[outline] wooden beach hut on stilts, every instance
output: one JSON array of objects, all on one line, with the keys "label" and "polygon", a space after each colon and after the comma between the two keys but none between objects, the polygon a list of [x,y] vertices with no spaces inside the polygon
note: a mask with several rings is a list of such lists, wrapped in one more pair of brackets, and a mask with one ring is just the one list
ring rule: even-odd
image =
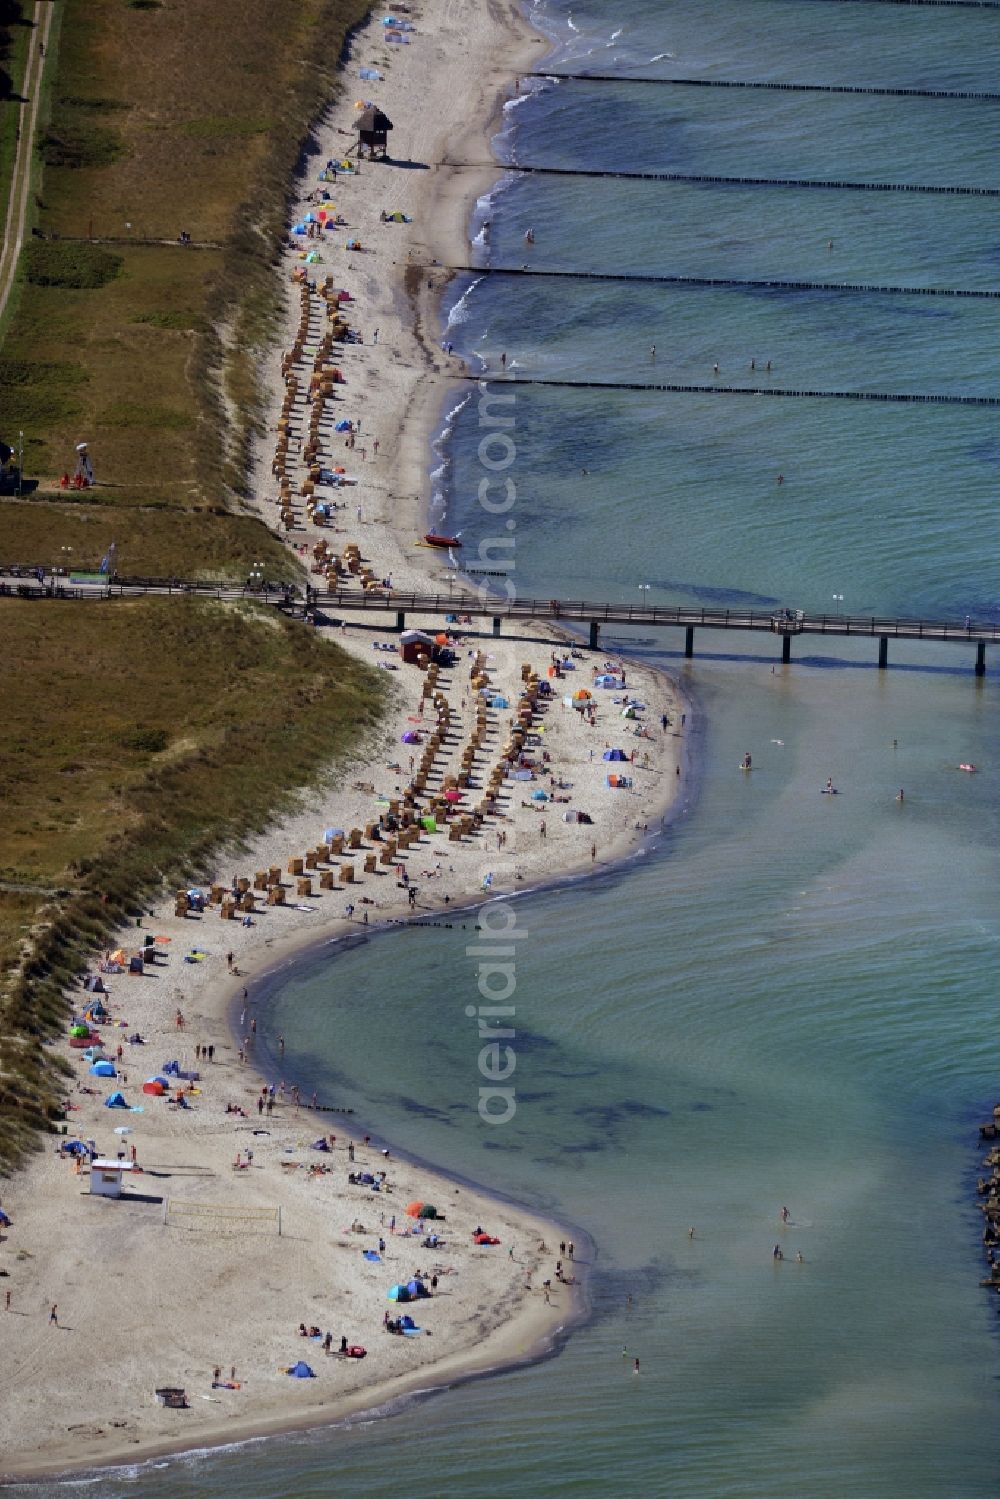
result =
[{"label": "wooden beach hut on stilts", "polygon": [[357,150],[357,156],[361,159],[366,149],[370,160],[387,159],[387,133],[393,129],[392,121],[379,109],[373,105],[369,105],[359,116],[357,124],[359,135]]}]

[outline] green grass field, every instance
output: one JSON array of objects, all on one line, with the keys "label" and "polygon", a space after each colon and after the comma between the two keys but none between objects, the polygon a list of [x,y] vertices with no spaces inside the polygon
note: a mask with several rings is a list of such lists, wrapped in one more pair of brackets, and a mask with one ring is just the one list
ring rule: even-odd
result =
[{"label": "green grass field", "polygon": [[[0,345],[1,439],[24,433],[27,495],[0,499],[0,561],[94,569],[113,540],[121,572],[240,579],[258,562],[270,578],[292,578],[299,571],[294,555],[241,507],[247,439],[258,418],[255,353],[275,314],[274,251],[290,175],[311,121],[335,91],[334,72],[348,30],[367,10],[359,0],[60,0],[57,40],[48,53],[30,238]],[[384,681],[299,624],[260,611],[187,598],[80,604],[0,600],[0,792],[6,816],[0,862],[0,1165],[13,1163],[57,1111],[61,1075],[48,1041],[65,1017],[65,987],[90,949],[146,895],[207,868],[212,850],[268,819],[366,733],[380,710]],[[81,439],[90,442],[98,483],[93,491],[65,493],[57,487]],[[176,244],[185,229],[199,245]]]},{"label": "green grass field", "polygon": [[[213,849],[267,823],[292,798],[295,788],[316,782],[378,722],[386,680],[296,623],[251,604],[235,607],[191,599],[154,598],[83,604],[0,600],[0,702],[0,802],[6,809],[0,858],[0,1165],[25,1144],[29,1131],[52,1111],[58,1080],[38,1071],[26,1094],[18,1058],[44,1059],[40,1044],[64,1014],[63,985],[78,969],[88,947],[147,894],[206,873]],[[21,943],[39,923],[30,962],[20,967]]]}]

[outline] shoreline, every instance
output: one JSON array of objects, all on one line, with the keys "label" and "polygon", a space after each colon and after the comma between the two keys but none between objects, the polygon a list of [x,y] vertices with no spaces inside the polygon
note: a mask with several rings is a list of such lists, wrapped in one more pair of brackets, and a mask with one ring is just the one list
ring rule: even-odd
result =
[{"label": "shoreline", "polygon": [[[65,1447],[75,1449],[72,1457],[65,1451],[56,1456],[56,1440],[47,1442],[51,1457],[40,1451],[4,1462],[0,1482],[29,1481],[32,1477],[100,1470],[170,1454],[178,1454],[299,1430],[335,1424],[360,1410],[372,1411],[420,1393],[449,1388],[465,1379],[487,1377],[556,1353],[571,1329],[587,1316],[586,1279],[570,1288],[567,1309],[543,1309],[536,1299],[522,1293],[489,1332],[484,1345],[463,1346],[445,1356],[348,1391],[337,1391],[329,1402],[300,1411],[252,1409],[245,1414],[226,1410],[223,1424],[207,1424],[187,1433],[135,1436],[114,1438],[101,1431],[92,1451],[83,1452],[84,1439],[74,1437]],[[434,331],[440,322],[442,300],[452,274],[423,276],[422,269],[398,260],[392,263],[401,268],[388,292],[393,300],[403,306],[403,318],[411,323],[424,370],[423,378],[415,379],[393,432],[391,409],[386,416],[391,426],[379,429],[383,442],[395,443],[397,451],[390,477],[395,474],[398,487],[417,491],[402,520],[395,514],[382,537],[394,569],[404,563],[402,536],[415,504],[426,509],[426,480],[431,442],[441,429],[440,417],[453,383],[434,344]],[[190,980],[182,992],[185,1006],[200,1005],[202,1011],[191,1018],[201,1031],[235,1016],[240,987],[266,986],[275,975],[306,956],[356,933],[358,922],[345,921],[343,914],[328,913],[315,923],[299,920],[294,930],[260,941],[243,931],[229,934],[216,928],[214,942],[201,922],[197,934],[211,950],[208,957],[219,957],[227,940],[236,952],[236,971],[233,979],[197,965],[182,977]],[[605,873],[638,852],[631,814],[625,827],[602,826],[601,862],[597,866],[593,852],[587,857],[585,843],[571,853],[567,843],[564,855],[540,864],[534,848],[519,847],[534,819],[512,818],[519,825],[512,828],[516,852],[509,888],[498,889],[496,894],[513,897],[582,877],[598,868]],[[467,243],[465,232],[470,210],[471,172],[458,166],[435,169],[423,212],[428,219],[440,215],[453,243],[455,232],[460,232],[463,252]],[[436,899],[424,884],[421,893],[430,906],[423,906],[417,919],[427,921],[438,915],[465,915],[481,906],[474,879],[474,869],[461,868],[455,881],[443,879]],[[457,1190],[478,1202],[483,1216],[502,1207],[518,1233],[540,1232],[542,1238],[571,1231],[544,1216],[472,1184],[463,1183]],[[322,811],[291,818],[236,855],[224,855],[247,865],[255,852],[263,863],[269,853],[273,860],[276,844],[289,849],[305,844],[304,828],[334,819],[328,802]],[[644,813],[655,820],[671,820],[685,810],[686,799],[677,792],[686,789],[683,775],[665,780],[663,754],[684,754],[687,737],[679,736],[676,746],[664,746],[656,774],[670,796],[653,798],[653,810]],[[484,126],[481,118],[462,138],[489,141],[498,128],[497,117],[506,97],[504,81],[517,70],[513,62],[508,70],[490,72],[476,84],[481,99],[493,94],[495,103]],[[31,1223],[31,1205],[17,1202],[26,1177],[33,1176],[43,1191],[53,1188],[52,1159],[28,1164],[8,1201],[14,1204],[17,1233],[12,1248],[24,1242],[24,1227]],[[646,697],[656,690],[656,700],[678,711],[678,703],[686,704],[674,682],[654,670],[630,663],[629,674]],[[467,641],[489,652],[491,659],[502,656],[512,676],[515,661],[529,652],[521,641],[498,641],[469,632]],[[441,1184],[462,1180],[438,1166],[431,1166],[394,1153],[393,1173],[405,1167],[408,1173]],[[230,1091],[248,1099],[266,1078],[257,1072],[251,1054],[244,1069],[223,1078]],[[363,749],[350,773],[372,774],[374,763],[396,737],[389,740],[381,729]],[[510,55],[523,40],[526,61],[530,48],[543,42],[518,14],[516,26],[509,16]],[[399,916],[407,920],[405,903],[397,891],[393,901],[382,907],[371,929],[372,935],[390,928]],[[350,34],[345,67],[350,67],[375,22],[371,21],[361,32]],[[185,924],[171,919],[165,908],[155,912],[155,929],[176,936]],[[404,566],[426,573],[433,570],[432,559],[407,553]],[[367,647],[372,628],[353,629],[349,648],[357,650]],[[495,183],[504,170],[499,162],[495,168],[483,169],[483,190]],[[353,361],[347,389],[349,400],[359,397],[355,379],[361,360]],[[561,643],[574,637],[548,626],[541,633],[545,639]],[[126,1282],[137,1268],[125,1254],[121,1268]],[[360,294],[355,305],[370,324],[373,317]],[[204,1134],[197,1137],[206,1151],[220,1133],[218,1129],[210,1138]],[[183,975],[176,969],[168,969],[163,976],[176,980]],[[369,485],[366,472],[365,497],[369,500],[376,483]],[[47,1395],[43,1371],[38,1400]],[[382,486],[390,502],[401,498]],[[440,243],[441,228],[426,250]],[[232,1134],[225,1136],[224,1151],[230,1150]],[[10,1440],[3,1444],[10,1454],[17,1450]],[[417,528],[422,531],[425,515],[417,515]],[[330,107],[331,117],[342,104],[342,100]],[[226,1051],[239,1043],[238,1031]],[[460,905],[450,906],[451,891]],[[346,788],[349,772],[341,771],[342,777]],[[363,345],[365,359],[373,346]],[[376,307],[374,315],[377,319],[384,309]],[[455,214],[460,213],[460,227],[455,225]],[[371,522],[358,529],[370,532]],[[130,1014],[136,1013],[129,994]],[[461,177],[463,186],[457,191],[457,178]],[[445,257],[427,254],[431,261]],[[448,853],[458,861],[458,850]],[[343,817],[345,827],[351,824],[348,816]]]}]

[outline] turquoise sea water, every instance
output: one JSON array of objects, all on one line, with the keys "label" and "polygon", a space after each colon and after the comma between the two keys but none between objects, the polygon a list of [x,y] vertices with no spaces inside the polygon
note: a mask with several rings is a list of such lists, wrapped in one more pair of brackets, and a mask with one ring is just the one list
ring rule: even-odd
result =
[{"label": "turquoise sea water", "polygon": [[[500,1130],[478,1121],[471,924],[400,931],[304,965],[266,997],[265,1037],[286,1036],[285,1075],[353,1106],[399,1146],[573,1222],[591,1265],[592,1318],[553,1360],[337,1430],[179,1462],[101,1485],[156,1496],[487,1496],[632,1494],[735,1499],[975,1499],[998,1492],[992,1443],[1000,1369],[994,1308],[980,1289],[975,1130],[1000,1081],[994,1023],[997,950],[998,718],[995,680],[974,681],[970,651],[892,647],[890,672],[877,672],[871,647],[796,643],[792,667],[776,669],[773,644],[700,634],[690,663],[670,636],[630,640],[634,651],[677,672],[694,705],[685,814],[625,870],[517,902],[517,1115]],[[454,414],[436,501],[473,553],[504,530],[520,591],[670,602],[773,601],[816,608],[995,618],[1000,409],[515,386],[512,532],[478,506],[481,431],[474,403]],[[491,274],[458,282],[448,336],[470,360],[570,380],[639,380],[654,367],[661,379],[746,385],[768,359],[775,387],[1000,395],[996,303],[863,294],[662,287]],[[992,200],[531,177],[504,181],[473,222],[481,265],[548,268],[1000,289],[1000,230]],[[996,185],[998,105],[571,82],[546,85],[506,112],[501,159],[602,169],[621,161],[672,170]],[[546,8],[555,71],[991,89],[1000,57],[1000,11],[810,0],[595,0]],[[749,747],[753,776],[735,769]],[[830,775],[842,794],[818,795]]]}]

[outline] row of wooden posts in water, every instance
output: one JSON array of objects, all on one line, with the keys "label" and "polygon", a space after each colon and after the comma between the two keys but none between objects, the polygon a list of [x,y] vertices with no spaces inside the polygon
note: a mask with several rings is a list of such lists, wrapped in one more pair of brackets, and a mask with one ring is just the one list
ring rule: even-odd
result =
[{"label": "row of wooden posts in water", "polygon": [[[221,919],[236,919],[255,912],[259,896],[269,905],[285,905],[288,888],[284,875],[292,876],[297,899],[358,882],[360,877],[394,865],[439,822],[448,827],[448,842],[456,843],[475,834],[488,816],[497,815],[503,782],[522,751],[537,712],[541,681],[528,662],[521,667],[522,690],[504,745],[485,778],[482,797],[472,812],[456,802],[473,788],[477,761],[498,729],[486,706],[491,681],[483,652],[477,650],[470,666],[470,685],[477,702],[474,725],[460,752],[458,770],[441,774],[436,763],[449,754],[453,712],[440,682],[440,665],[423,655],[416,664],[422,668],[421,709],[429,701],[434,711],[434,723],[405,792],[387,799],[386,816],[330,836],[329,840],[288,859],[286,872],[277,865],[255,871],[254,877],[238,876],[231,886],[213,884],[207,904],[218,907]],[[190,909],[186,890],[176,891],[175,916],[185,917]],[[440,773],[440,786],[432,790],[429,780]],[[359,868],[351,857],[355,853],[363,857]]]}]

